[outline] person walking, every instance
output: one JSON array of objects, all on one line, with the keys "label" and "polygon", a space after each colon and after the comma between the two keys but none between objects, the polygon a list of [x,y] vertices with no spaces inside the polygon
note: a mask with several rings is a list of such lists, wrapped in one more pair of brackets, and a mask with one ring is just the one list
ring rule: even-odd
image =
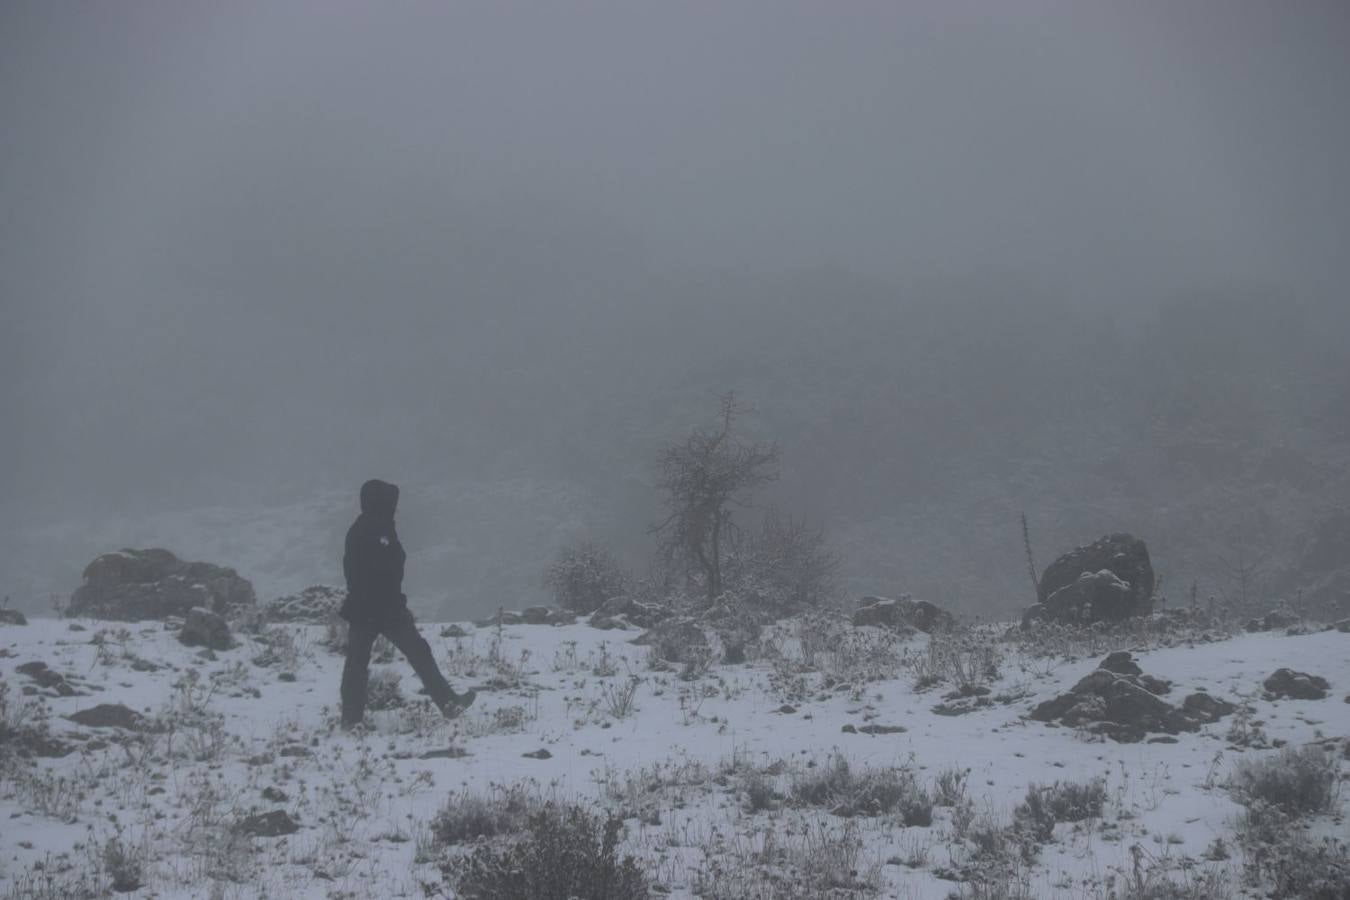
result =
[{"label": "person walking", "polygon": [[346,534],[343,563],[348,592],[339,613],[349,624],[347,650],[340,688],[343,728],[351,729],[362,723],[367,699],[369,663],[373,643],[382,633],[401,651],[419,677],[432,700],[446,718],[455,718],[476,699],[474,690],[456,694],[439,670],[427,641],[419,634],[402,587],[406,554],[397,536],[394,520],[399,494],[398,486],[372,478],[360,487],[361,512]]}]

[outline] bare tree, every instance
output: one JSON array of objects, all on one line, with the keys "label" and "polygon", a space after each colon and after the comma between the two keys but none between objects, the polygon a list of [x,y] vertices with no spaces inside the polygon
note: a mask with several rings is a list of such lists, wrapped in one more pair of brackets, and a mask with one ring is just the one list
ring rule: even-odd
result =
[{"label": "bare tree", "polygon": [[658,486],[664,491],[668,516],[650,530],[662,537],[662,552],[669,566],[682,566],[687,577],[700,577],[710,604],[722,594],[722,567],[724,548],[736,532],[731,508],[748,506],[752,490],[777,478],[778,449],[773,443],[748,443],[732,438],[732,426],[741,411],[730,392],[721,397],[718,423],[714,430],[695,429],[685,440],[663,447],[658,462]]}]

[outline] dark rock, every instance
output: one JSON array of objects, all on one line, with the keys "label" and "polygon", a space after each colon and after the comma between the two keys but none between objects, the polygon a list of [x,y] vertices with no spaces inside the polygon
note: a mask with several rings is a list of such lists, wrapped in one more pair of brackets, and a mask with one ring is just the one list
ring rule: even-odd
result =
[{"label": "dark rock", "polygon": [[1105,657],[1099,665],[1100,669],[1123,675],[1142,675],[1142,670],[1133,658],[1129,651],[1116,651]]},{"label": "dark rock", "polygon": [[545,606],[533,606],[522,610],[520,614],[522,624],[533,625],[566,625],[574,623],[576,618],[574,614],[561,609]]},{"label": "dark rock", "polygon": [[[1085,726],[1091,731],[1122,742],[1138,742],[1151,733],[1173,734],[1198,730],[1201,724],[1213,720],[1195,710],[1175,707],[1156,695],[1170,689],[1170,683],[1147,675],[1121,674],[1100,667],[1081,679],[1069,692],[1038,704],[1027,716],[1034,721],[1056,722],[1073,727]],[[1190,701],[1197,709],[1205,707],[1202,701]]]},{"label": "dark rock", "polygon": [[251,584],[231,569],[200,562],[186,563],[164,549],[128,550],[98,556],[84,571],[84,582],[72,595],[69,612],[74,615],[105,619],[133,621],[185,614],[194,607],[204,608],[223,615],[229,615],[255,607],[256,597]]},{"label": "dark rock", "polygon": [[438,759],[442,758],[447,759],[457,759],[469,756],[468,752],[461,748],[452,746],[446,748],[427,751],[421,754],[418,758],[423,760]]},{"label": "dark rock", "polygon": [[1212,696],[1204,692],[1195,692],[1184,698],[1182,706],[1183,711],[1202,722],[1209,723],[1216,722],[1223,717],[1236,711],[1237,707],[1232,703]]},{"label": "dark rock", "polygon": [[594,627],[605,629],[632,627],[650,629],[673,615],[669,609],[659,604],[642,602],[626,596],[617,596],[606,601],[590,616],[589,623]]},{"label": "dark rock", "polygon": [[1145,674],[1142,674],[1138,676],[1138,683],[1146,690],[1155,695],[1165,695],[1170,693],[1172,689],[1172,685],[1170,681]]},{"label": "dark rock", "polygon": [[950,613],[927,601],[914,601],[906,594],[894,599],[871,596],[862,598],[852,617],[852,623],[856,626],[868,625],[897,631],[916,630],[931,634],[951,630],[956,626],[956,620]]},{"label": "dark rock", "polygon": [[312,755],[310,750],[302,745],[294,744],[283,747],[278,753],[279,756],[287,758],[305,758]]},{"label": "dark rock", "polygon": [[474,623],[476,627],[483,628],[492,628],[500,626],[505,626],[518,625],[524,623],[519,612],[507,610],[500,610],[498,613],[485,619],[476,620]]},{"label": "dark rock", "polygon": [[283,810],[274,810],[269,812],[256,814],[248,816],[239,822],[235,827],[238,832],[257,837],[277,837],[296,833],[300,826]]},{"label": "dark rock", "polygon": [[203,646],[212,650],[229,650],[235,645],[228,624],[222,616],[208,609],[200,608],[193,608],[188,611],[186,618],[177,639],[186,646]]},{"label": "dark rock", "polygon": [[442,629],[440,633],[440,637],[445,638],[460,638],[467,637],[469,632],[457,624],[451,624]]},{"label": "dark rock", "polygon": [[270,802],[277,803],[283,803],[289,800],[288,794],[279,788],[274,786],[270,786],[263,789],[261,793],[262,798]]},{"label": "dark rock", "polygon": [[1280,668],[1262,683],[1268,696],[1272,698],[1284,698],[1318,700],[1326,697],[1330,686],[1326,679],[1287,668]]},{"label": "dark rock", "polygon": [[75,712],[65,718],[78,724],[88,727],[112,727],[135,731],[144,730],[146,723],[145,718],[139,713],[121,704],[100,704],[93,707]]},{"label": "dark rock", "polygon": [[296,594],[292,594],[281,597],[269,603],[263,613],[266,620],[276,622],[320,624],[326,623],[332,616],[337,614],[346,597],[346,591],[336,587],[322,585],[314,585],[306,588]]},{"label": "dark rock", "polygon": [[775,710],[775,712],[786,715],[791,715],[796,713],[797,709],[789,704],[784,704]]},{"label": "dark rock", "polygon": [[656,658],[680,664],[701,662],[711,654],[711,645],[707,632],[693,620],[688,618],[667,619],[633,640],[634,644],[650,646],[653,654]]},{"label": "dark rock", "polygon": [[522,757],[542,760],[546,760],[552,758],[552,754],[547,749],[541,748],[534,751],[523,753]]},{"label": "dark rock", "polygon": [[285,683],[294,683],[298,680],[296,674],[292,672],[282,672],[278,674],[278,681]]},{"label": "dark rock", "polygon": [[878,735],[904,733],[908,730],[904,726],[890,725],[869,724],[858,728],[858,732],[874,736]]},{"label": "dark rock", "polygon": [[23,626],[29,624],[23,613],[14,609],[4,608],[0,608],[0,625],[8,625]]},{"label": "dark rock", "polygon": [[842,734],[843,733],[855,734],[859,732],[854,725],[850,724],[845,724],[841,729]]},{"label": "dark rock", "polygon": [[1034,621],[1047,620],[1069,623],[1091,623],[1101,621],[1118,621],[1151,613],[1155,580],[1147,548],[1143,541],[1128,534],[1120,533],[1106,536],[1092,544],[1078,548],[1059,558],[1046,569],[1039,584],[1039,602],[1024,614],[1023,627],[1029,627]]},{"label": "dark rock", "polygon": [[1335,623],[1336,630],[1342,633],[1350,633],[1350,618],[1346,618]]}]

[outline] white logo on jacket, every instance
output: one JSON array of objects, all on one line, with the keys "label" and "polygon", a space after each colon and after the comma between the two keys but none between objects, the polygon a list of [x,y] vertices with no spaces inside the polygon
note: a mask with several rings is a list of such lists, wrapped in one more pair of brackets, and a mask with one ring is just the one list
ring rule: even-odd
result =
[{"label": "white logo on jacket", "polygon": [[379,543],[384,546],[390,546],[390,539],[386,536],[379,536]]}]

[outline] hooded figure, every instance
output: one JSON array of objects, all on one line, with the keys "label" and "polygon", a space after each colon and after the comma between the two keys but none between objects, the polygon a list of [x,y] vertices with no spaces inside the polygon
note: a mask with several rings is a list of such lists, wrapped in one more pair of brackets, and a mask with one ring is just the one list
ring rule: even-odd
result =
[{"label": "hooded figure", "polygon": [[341,689],[343,727],[352,728],[362,722],[367,698],[369,660],[374,641],[382,633],[402,652],[416,672],[434,703],[449,718],[455,717],[474,701],[474,691],[457,695],[442,675],[427,642],[418,632],[401,586],[406,558],[393,522],[399,495],[398,486],[372,478],[360,490],[361,513],[347,532],[343,561],[348,593],[339,613],[350,625]]}]

